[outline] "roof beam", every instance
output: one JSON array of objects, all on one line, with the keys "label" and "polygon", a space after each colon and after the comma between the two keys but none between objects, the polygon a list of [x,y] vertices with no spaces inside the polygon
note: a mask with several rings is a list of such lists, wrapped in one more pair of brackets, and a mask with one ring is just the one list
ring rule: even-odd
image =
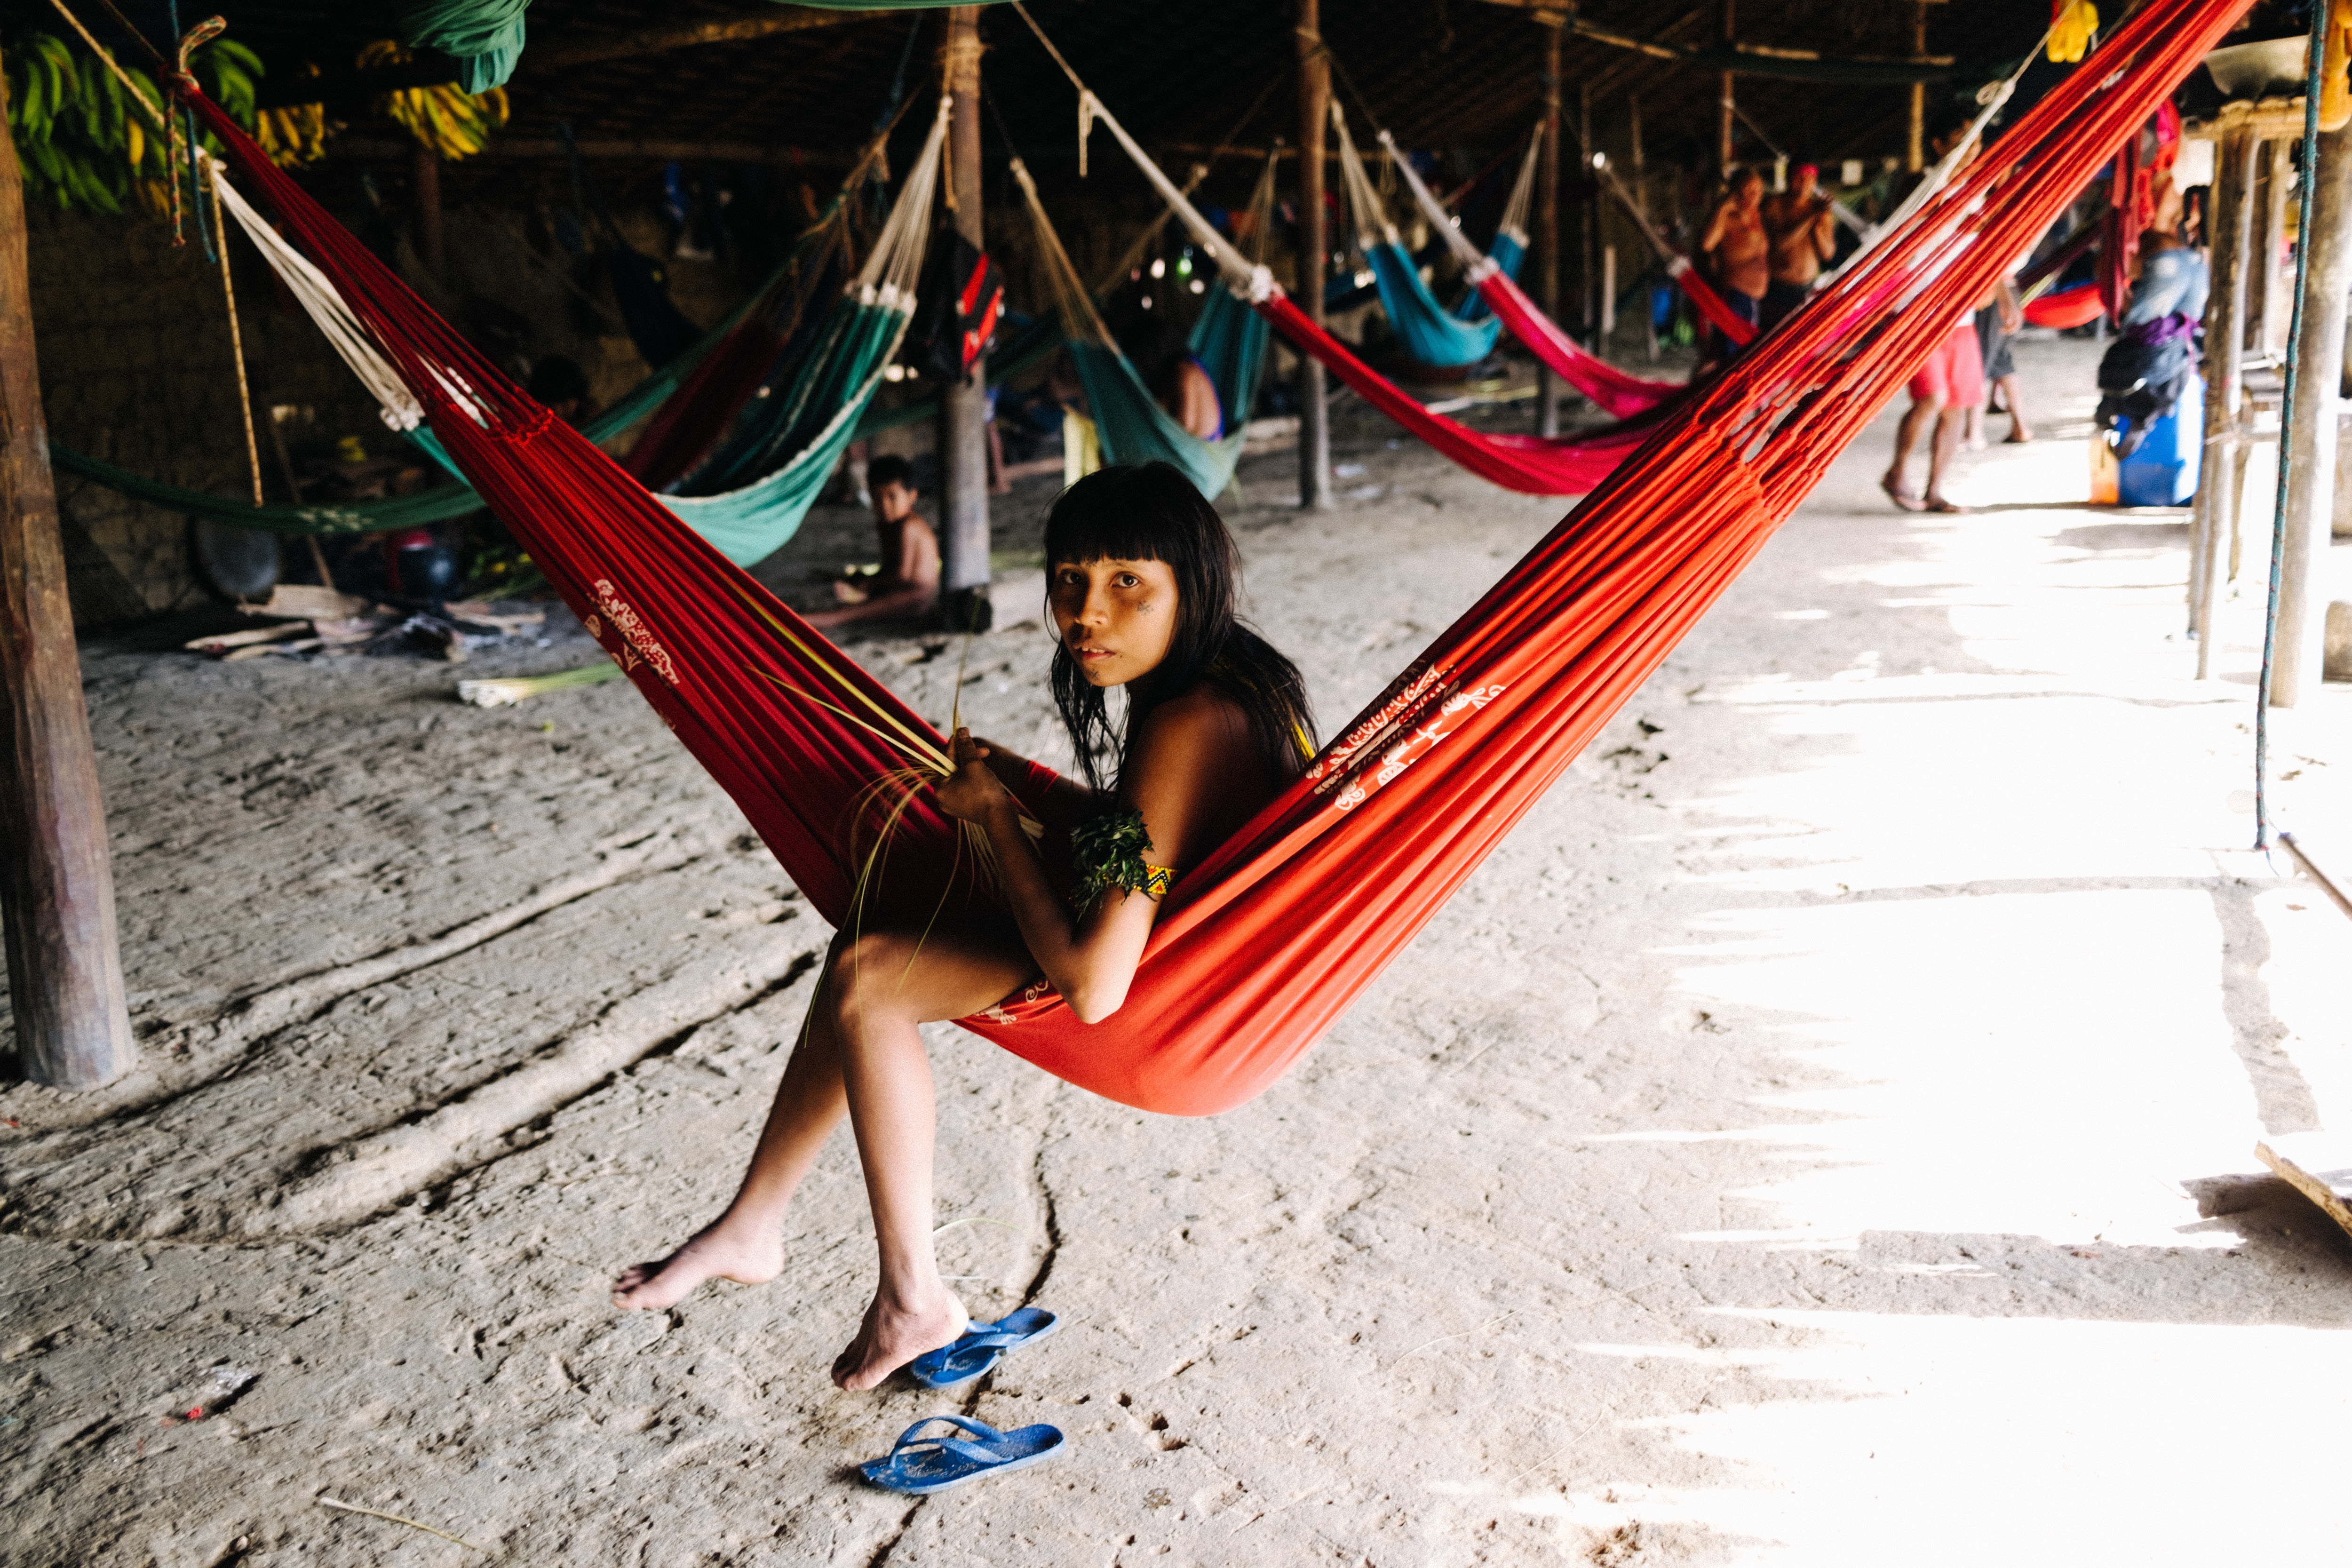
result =
[{"label": "roof beam", "polygon": [[562,69],[610,60],[731,42],[739,42],[836,26],[869,18],[870,12],[780,5],[771,14],[664,26],[525,55],[523,65],[531,71]]},{"label": "roof beam", "polygon": [[[582,138],[577,141],[578,155],[590,161],[619,161],[769,163],[824,168],[849,165],[857,152],[800,150],[772,142],[728,142],[670,139]],[[563,161],[571,154],[561,139],[521,137],[501,133],[493,136],[474,157],[493,161],[517,160]],[[328,150],[331,155],[371,160],[409,159],[417,145],[407,139],[346,135],[331,138]]]}]

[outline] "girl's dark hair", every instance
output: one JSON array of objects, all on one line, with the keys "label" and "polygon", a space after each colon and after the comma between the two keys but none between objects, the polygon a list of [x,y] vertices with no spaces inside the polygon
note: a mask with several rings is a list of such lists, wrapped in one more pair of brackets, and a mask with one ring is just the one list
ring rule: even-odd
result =
[{"label": "girl's dark hair", "polygon": [[1109,722],[1104,690],[1085,681],[1066,645],[1057,645],[1052,668],[1052,690],[1085,778],[1096,789],[1114,789],[1127,757],[1127,744],[1150,710],[1204,682],[1232,700],[1246,714],[1253,747],[1272,777],[1286,784],[1298,775],[1314,746],[1313,719],[1305,684],[1296,666],[1237,618],[1240,569],[1238,550],[1222,518],[1181,471],[1165,462],[1104,468],[1064,491],[1049,513],[1045,538],[1048,579],[1057,565],[1107,560],[1156,560],[1171,567],[1177,583],[1177,624],[1166,659],[1129,686],[1124,737]]}]

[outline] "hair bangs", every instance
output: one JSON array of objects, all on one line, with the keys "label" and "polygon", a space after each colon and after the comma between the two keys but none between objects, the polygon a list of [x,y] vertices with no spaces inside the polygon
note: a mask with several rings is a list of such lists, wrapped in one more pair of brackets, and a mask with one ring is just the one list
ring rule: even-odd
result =
[{"label": "hair bangs", "polygon": [[1066,491],[1049,512],[1044,550],[1048,565],[1062,563],[1084,564],[1107,560],[1171,562],[1165,517],[1136,493],[1136,485],[1123,482],[1132,471],[1106,469]]}]

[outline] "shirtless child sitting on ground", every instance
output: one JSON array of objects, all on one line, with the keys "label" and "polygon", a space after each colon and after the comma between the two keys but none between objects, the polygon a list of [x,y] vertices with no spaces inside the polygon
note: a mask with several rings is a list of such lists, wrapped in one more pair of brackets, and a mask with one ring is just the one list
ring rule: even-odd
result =
[{"label": "shirtless child sitting on ground", "polygon": [[809,624],[824,629],[879,619],[912,617],[928,612],[937,601],[942,563],[936,534],[927,521],[914,510],[919,497],[909,462],[900,456],[874,458],[867,469],[867,482],[877,523],[882,560],[879,572],[869,577],[835,581],[833,590],[842,607],[809,614]]}]

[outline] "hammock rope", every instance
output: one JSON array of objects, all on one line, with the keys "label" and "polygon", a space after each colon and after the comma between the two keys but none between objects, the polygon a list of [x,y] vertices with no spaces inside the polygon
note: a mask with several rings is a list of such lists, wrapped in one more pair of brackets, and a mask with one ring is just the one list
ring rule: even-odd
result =
[{"label": "hammock rope", "polygon": [[1379,130],[1379,139],[1399,168],[1429,222],[1438,229],[1465,268],[1465,278],[1475,284],[1455,307],[1455,315],[1465,321],[1482,319],[1491,307],[1475,287],[1471,269],[1490,258],[1499,270],[1516,279],[1530,247],[1529,216],[1542,146],[1542,124],[1533,130],[1488,250],[1482,258],[1460,232],[1460,218],[1434,198],[1418,174],[1402,161],[1392,136],[1384,126]]},{"label": "hammock rope", "polygon": [[[1350,133],[1345,113],[1335,96],[1328,109],[1359,247],[1371,268],[1389,321],[1412,359],[1433,366],[1472,365],[1492,353],[1502,322],[1492,315],[1475,322],[1451,311],[1435,300],[1370,178]],[[1453,241],[1461,239],[1450,218],[1442,217],[1435,222]],[[1499,270],[1501,261],[1492,255],[1476,258],[1479,265]]]},{"label": "hammock rope", "polygon": [[[1244,443],[1244,432],[1268,331],[1262,320],[1233,307],[1222,289],[1209,300],[1188,344],[1217,384],[1225,434],[1213,439],[1197,437],[1161,407],[1104,322],[1048,216],[1024,162],[1015,155],[1010,164],[1029,215],[1046,288],[1063,324],[1063,337],[1079,378],[1105,461],[1114,463],[1171,462],[1206,496],[1217,496],[1230,484]],[[1271,159],[1259,184],[1271,207]]]},{"label": "hammock rope", "polygon": [[[2150,0],[2019,121],[1999,146],[1813,303],[1664,418],[1648,440],[1433,644],[1278,798],[1171,890],[1122,1010],[1083,1026],[1042,981],[962,1022],[1011,1052],[1093,1092],[1149,1110],[1203,1115],[1244,1102],[1280,1077],[1407,943],[1663,660],[1883,405],[2079,186],[2242,13],[2250,0]],[[816,909],[838,922],[849,910],[851,815],[877,780],[941,742],[919,716],[662,508],[604,454],[506,381],[200,95],[180,89],[314,258],[443,430],[448,447],[646,699],[738,804]],[[913,921],[986,902],[954,824],[919,795],[898,810],[898,847],[863,893],[872,916]],[[1259,277],[1223,241],[1203,247],[1240,281]],[[1266,282],[1260,310],[1299,316]]]}]

